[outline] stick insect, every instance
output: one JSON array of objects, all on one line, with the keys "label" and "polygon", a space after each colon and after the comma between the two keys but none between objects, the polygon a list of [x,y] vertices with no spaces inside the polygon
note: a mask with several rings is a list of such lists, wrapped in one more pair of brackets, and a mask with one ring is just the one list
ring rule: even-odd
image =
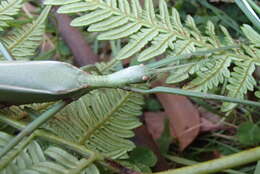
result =
[{"label": "stick insect", "polygon": [[[164,87],[158,87],[153,89],[147,90],[138,89],[129,87],[130,84],[145,82],[152,75],[158,73],[158,72],[169,71],[169,66],[165,69],[157,69],[164,65],[169,64],[172,60],[168,59],[163,63],[159,63],[144,65],[136,65],[108,75],[93,75],[88,73],[83,70],[66,63],[54,61],[14,61],[14,60],[2,43],[0,43],[0,51],[6,60],[7,61],[0,61],[0,104],[6,106],[47,102],[60,101],[42,114],[32,122],[11,141],[0,153],[0,159],[20,142],[24,137],[29,135],[63,108],[72,101],[77,99],[83,95],[94,89],[101,88],[119,88],[140,93],[166,93],[182,95],[206,99],[211,99],[223,101],[250,105],[260,107],[260,103],[252,101],[238,99],[222,96],[197,92],[193,92],[179,89]],[[197,52],[193,54],[182,55],[180,58],[190,57],[191,55],[206,54],[202,52]],[[230,48],[222,48],[226,50]]]}]

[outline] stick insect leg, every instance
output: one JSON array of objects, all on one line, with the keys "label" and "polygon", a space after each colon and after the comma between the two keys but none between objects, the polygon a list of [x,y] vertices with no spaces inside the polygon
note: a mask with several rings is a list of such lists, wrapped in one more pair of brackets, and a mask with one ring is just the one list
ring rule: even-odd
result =
[{"label": "stick insect leg", "polygon": [[6,48],[2,42],[0,42],[0,51],[5,59],[9,61],[14,61],[15,59],[9,52],[7,48]]}]

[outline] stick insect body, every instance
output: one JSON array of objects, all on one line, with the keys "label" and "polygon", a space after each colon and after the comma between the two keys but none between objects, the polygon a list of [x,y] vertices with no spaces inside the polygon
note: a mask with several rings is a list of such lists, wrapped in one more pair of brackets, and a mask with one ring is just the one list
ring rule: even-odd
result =
[{"label": "stick insect body", "polygon": [[16,105],[36,103],[56,101],[63,99],[72,99],[77,98],[95,88],[108,87],[122,87],[128,84],[137,83],[141,82],[147,77],[146,72],[146,68],[140,65],[130,67],[112,74],[100,76],[90,74],[67,63],[52,61],[2,61],[0,64],[0,104],[9,105]]},{"label": "stick insect body", "polygon": [[[28,104],[70,99],[76,99],[94,89],[101,88],[121,88],[123,89],[141,93],[159,93],[159,92],[183,95],[200,98],[217,100],[251,105],[259,107],[260,103],[258,102],[244,100],[228,97],[184,90],[164,87],[156,88],[149,90],[140,90],[127,87],[128,85],[143,82],[149,79],[154,74],[174,69],[174,67],[159,68],[162,66],[168,65],[171,59],[165,61],[158,64],[139,65],[133,66],[108,75],[93,75],[71,65],[63,62],[51,61],[0,61],[0,105],[15,105]],[[224,47],[219,49],[200,52],[196,52],[192,54],[182,55],[181,58],[190,57],[194,55],[208,54],[210,52],[223,50],[232,48],[234,47]],[[0,42],[0,50],[4,57],[8,60],[12,57],[4,46]]]}]

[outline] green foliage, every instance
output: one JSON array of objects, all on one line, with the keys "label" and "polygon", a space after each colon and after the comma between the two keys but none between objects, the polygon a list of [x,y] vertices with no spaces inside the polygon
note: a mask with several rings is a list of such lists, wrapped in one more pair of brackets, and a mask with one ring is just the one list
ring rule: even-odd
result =
[{"label": "green foliage", "polygon": [[129,164],[132,169],[137,168],[137,172],[138,170],[145,173],[152,173],[151,168],[152,166],[153,168],[157,161],[157,158],[155,154],[149,149],[144,147],[137,147],[131,151],[129,155],[131,157],[127,160],[130,162]]},{"label": "green foliage", "polygon": [[[89,167],[83,164],[86,163],[87,165],[87,159],[82,158],[81,160],[78,159],[73,155],[60,148],[50,146],[45,150],[39,145],[37,141],[32,141],[25,149],[16,156],[16,149],[12,150],[6,157],[5,155],[5,160],[13,159],[4,169],[0,171],[0,174],[31,174],[65,174],[69,173],[72,174],[76,174],[75,167],[78,171],[82,171],[81,174],[100,174],[97,168],[93,163]],[[5,133],[0,132],[0,151],[13,137]]]},{"label": "green foliage", "polygon": [[169,120],[165,120],[164,123],[164,129],[159,139],[156,141],[158,145],[159,149],[162,154],[167,154],[167,153],[169,150],[171,144],[173,140],[173,138],[171,134],[169,123]]},{"label": "green foliage", "polygon": [[260,128],[258,124],[255,124],[250,122],[246,122],[242,124],[239,127],[237,134],[238,139],[241,144],[249,146],[253,146],[259,144],[260,142],[260,136],[259,134]]},{"label": "green foliage", "polygon": [[260,91],[256,91],[258,92],[255,92],[256,97],[260,98]]},{"label": "green foliage", "polygon": [[255,168],[254,174],[256,174],[260,173],[260,162],[259,160],[256,166],[256,170]]},{"label": "green foliage", "polygon": [[[89,149],[102,153],[104,156],[116,159],[127,158],[127,152],[132,150],[135,146],[132,142],[126,139],[135,136],[131,130],[141,125],[137,117],[137,116],[141,115],[142,106],[144,103],[142,95],[140,94],[129,92],[118,89],[100,89],[91,92],[69,105],[63,110],[56,115],[56,119],[51,120],[48,124],[46,128],[54,133],[59,132],[58,136],[61,136],[72,141],[85,146]],[[106,64],[99,64],[97,66],[100,72],[104,74],[111,70],[106,70]]]},{"label": "green foliage", "polygon": [[[208,54],[188,59],[179,60],[170,65],[187,64],[173,71],[167,80],[170,84],[187,80],[189,82],[183,87],[186,89],[207,92],[227,82],[225,93],[230,97],[243,98],[246,93],[255,89],[256,82],[252,75],[256,67],[260,65],[260,36],[250,25],[245,25],[240,28],[249,41],[241,42],[233,39],[227,29],[221,26],[222,34],[216,33],[214,24],[209,21],[206,26],[205,32],[199,30],[191,16],[187,17],[185,23],[181,21],[180,16],[176,9],[169,11],[166,1],[162,0],[159,3],[159,11],[155,10],[152,0],[146,0],[143,9],[138,0],[46,0],[45,4],[60,5],[59,12],[64,13],[81,14],[71,22],[73,26],[89,26],[88,31],[101,33],[97,38],[101,40],[113,40],[128,37],[129,41],[117,54],[117,59],[125,59],[137,55],[138,61],[149,61],[159,55],[167,53],[172,56],[176,56],[239,44],[239,48],[208,53]],[[124,159],[128,157],[127,153],[135,148],[134,144],[128,139],[134,135],[132,130],[141,124],[136,116],[141,115],[142,106],[144,102],[142,95],[117,89],[101,89],[93,91],[72,103],[56,115],[55,119],[51,120],[42,127],[56,135],[92,150],[112,159]],[[88,165],[87,159],[78,159],[79,155],[70,153],[60,148],[51,146],[46,149],[42,148],[36,141],[32,141],[20,154],[15,147],[3,160],[13,159],[10,163],[1,173],[59,173],[100,173],[94,164]],[[39,17],[31,23],[7,33],[2,40],[13,56],[18,59],[27,59],[34,54],[42,39],[44,32],[44,22],[50,10],[49,6],[44,9]],[[0,30],[8,26],[8,22],[11,21],[21,7],[23,1],[2,0],[0,6]],[[156,162],[156,158],[153,153],[144,149],[136,148],[130,155],[130,159],[141,171],[150,171],[146,166],[152,167]],[[246,123],[240,126],[237,136],[241,144],[248,145],[259,144],[260,138],[257,133],[260,129],[258,125],[250,123]],[[160,145],[163,152],[168,150],[170,142],[169,130],[165,130],[164,134],[161,138],[162,142]],[[24,110],[18,107],[13,107],[1,113],[6,116],[21,116]],[[107,74],[111,71],[110,64],[101,63],[96,66],[99,74]],[[0,151],[13,137],[4,133],[0,133]],[[234,108],[236,104],[224,103],[222,110],[229,111]],[[35,113],[42,111],[39,105],[26,106],[31,107]],[[260,93],[258,90],[255,94],[260,97]],[[194,63],[194,58],[199,62]]]},{"label": "green foliage", "polygon": [[[18,28],[14,29],[6,34],[1,40],[6,47],[10,51],[14,58],[19,59],[26,59],[28,60],[31,56],[35,55],[35,51],[39,46],[43,38],[43,35],[45,31],[45,22],[48,15],[51,7],[47,6],[42,12],[40,16],[35,20],[31,23],[25,25],[20,28]],[[2,18],[0,18],[0,23],[2,22]]]},{"label": "green foliage", "polygon": [[136,147],[130,154],[130,158],[129,160],[137,164],[140,163],[150,167],[153,167],[156,163],[157,162],[157,158],[153,152],[146,148],[142,147]]},{"label": "green foliage", "polygon": [[[45,4],[61,5],[58,11],[60,13],[76,13],[80,12],[85,14],[72,20],[72,26],[84,26],[89,25],[88,31],[93,32],[101,32],[97,39],[104,40],[112,40],[126,37],[130,38],[128,43],[120,50],[116,57],[120,59],[128,58],[136,54],[139,61],[146,61],[150,60],[156,56],[163,54],[168,50],[171,56],[177,56],[197,51],[208,50],[238,44],[231,36],[226,28],[221,26],[222,33],[225,39],[219,37],[216,33],[214,24],[210,21],[207,23],[205,32],[201,32],[196,25],[194,19],[190,16],[186,17],[185,26],[181,21],[179,14],[175,8],[169,11],[165,1],[161,0],[159,4],[159,13],[155,12],[152,0],[146,0],[143,9],[138,0],[131,0],[130,3],[126,0],[77,0],[73,1],[55,0],[46,0]],[[221,85],[227,81],[228,85],[225,92],[229,97],[243,98],[248,90],[253,90],[256,84],[252,75],[256,65],[259,65],[260,61],[259,39],[260,35],[248,25],[244,25],[241,29],[250,42],[250,45],[239,43],[242,48],[236,48],[224,51],[213,52],[203,56],[197,56],[197,63],[193,64],[189,64],[193,59],[178,61],[178,64],[187,63],[186,65],[173,71],[167,80],[168,83],[178,83],[187,80],[191,81],[183,88],[191,90],[196,90],[206,92]],[[222,108],[223,111],[229,111],[235,107],[235,104],[225,103]]]},{"label": "green foliage", "polygon": [[17,15],[19,11],[21,8],[23,0],[4,0],[0,1],[0,31],[3,31],[4,28],[9,26],[8,23],[10,21],[14,20],[13,16]]},{"label": "green foliage", "polygon": [[155,99],[157,98],[150,98],[146,100],[145,101],[145,109],[153,112],[159,111],[163,109],[163,108],[158,100]]}]

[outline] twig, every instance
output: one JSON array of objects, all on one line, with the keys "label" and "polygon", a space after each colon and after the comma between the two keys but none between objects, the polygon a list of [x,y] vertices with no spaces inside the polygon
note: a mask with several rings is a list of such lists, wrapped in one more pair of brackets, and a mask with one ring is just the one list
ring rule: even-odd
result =
[{"label": "twig", "polygon": [[80,66],[82,66],[96,63],[99,59],[97,55],[93,52],[91,48],[87,43],[83,34],[77,28],[69,26],[72,20],[68,15],[60,14],[57,13],[57,7],[54,7],[53,12],[56,18],[56,24],[61,36],[66,43],[70,49],[74,57],[74,61],[75,65]]},{"label": "twig", "polygon": [[47,121],[58,112],[68,104],[71,102],[69,101],[60,101],[55,104],[49,109],[46,111],[35,120],[32,122],[24,129],[14,138],[1,150],[0,155],[0,159],[2,158],[11,150],[25,137],[31,134],[38,128]]},{"label": "twig", "polygon": [[127,168],[120,164],[114,161],[107,159],[104,161],[114,168],[120,171],[118,172],[121,174],[142,174],[131,169]]}]

